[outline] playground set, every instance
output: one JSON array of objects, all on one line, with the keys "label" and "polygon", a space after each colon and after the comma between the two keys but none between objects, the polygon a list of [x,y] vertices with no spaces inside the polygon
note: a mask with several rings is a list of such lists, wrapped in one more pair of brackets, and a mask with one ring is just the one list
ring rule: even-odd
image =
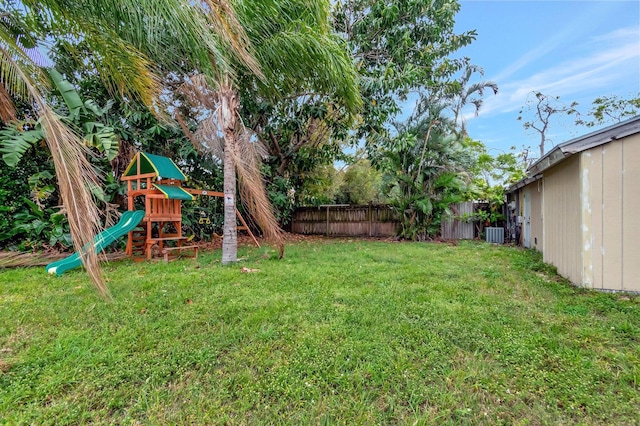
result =
[{"label": "playground set", "polygon": [[[126,254],[138,261],[151,259],[155,256],[162,255],[165,261],[169,261],[171,254],[189,250],[197,257],[198,245],[183,245],[189,239],[182,234],[182,201],[193,201],[198,196],[223,197],[224,193],[206,190],[186,188],[181,185],[187,178],[171,159],[162,156],[139,152],[135,156],[124,172],[121,179],[127,183],[127,211],[123,213],[118,223],[97,235],[94,242],[96,252],[102,251],[109,245],[127,234]],[[75,254],[46,266],[47,273],[60,275],[66,271],[81,265],[80,254]],[[258,247],[261,247],[237,208],[235,213],[241,224],[237,229],[246,231]],[[136,201],[144,205],[144,210],[136,210]]]}]

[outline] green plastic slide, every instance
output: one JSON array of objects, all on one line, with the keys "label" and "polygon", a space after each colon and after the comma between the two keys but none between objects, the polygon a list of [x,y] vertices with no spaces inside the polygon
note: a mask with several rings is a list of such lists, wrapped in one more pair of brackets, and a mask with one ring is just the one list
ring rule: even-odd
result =
[{"label": "green plastic slide", "polygon": [[[145,215],[145,211],[125,211],[122,215],[118,223],[102,232],[95,237],[94,242],[96,253],[101,251],[114,242],[134,229],[141,222]],[[68,257],[49,264],[46,267],[47,273],[61,275],[68,270],[78,267],[82,264],[79,254],[77,252]]]}]

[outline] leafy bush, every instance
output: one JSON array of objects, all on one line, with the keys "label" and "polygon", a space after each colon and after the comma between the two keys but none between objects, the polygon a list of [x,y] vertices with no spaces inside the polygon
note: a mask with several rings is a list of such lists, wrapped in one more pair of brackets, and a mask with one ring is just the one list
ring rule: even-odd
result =
[{"label": "leafy bush", "polygon": [[11,249],[29,250],[55,246],[59,248],[69,247],[70,243],[68,224],[65,215],[57,208],[58,200],[55,190],[53,167],[47,153],[32,146],[23,158],[19,167],[12,168],[3,164],[0,168],[0,248]]}]

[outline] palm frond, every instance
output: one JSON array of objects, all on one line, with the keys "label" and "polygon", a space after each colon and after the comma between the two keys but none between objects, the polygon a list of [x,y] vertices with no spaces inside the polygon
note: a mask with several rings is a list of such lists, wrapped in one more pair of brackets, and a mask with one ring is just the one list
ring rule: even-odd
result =
[{"label": "palm frond", "polygon": [[202,0],[209,11],[207,16],[214,27],[214,32],[220,36],[222,41],[229,47],[234,54],[237,60],[246,67],[261,80],[265,78],[262,72],[253,52],[252,45],[243,27],[240,23],[230,2],[223,0]]},{"label": "palm frond", "polygon": [[[42,79],[37,86],[32,77],[0,45],[0,68],[3,72],[8,69],[8,73],[3,73],[20,82],[23,95],[34,103],[39,119],[42,131],[53,158],[62,201],[67,211],[74,248],[82,254],[81,259],[95,287],[103,297],[109,297],[109,291],[100,274],[97,255],[93,249],[93,239],[100,229],[99,211],[89,189],[99,183],[93,168],[87,159],[87,152],[80,138],[65,125],[46,102],[40,90],[47,87]],[[35,72],[36,77],[41,76],[42,72]]]},{"label": "palm frond", "polygon": [[[274,90],[284,90],[288,92],[304,91],[310,87],[320,93],[334,96],[342,101],[349,112],[356,112],[361,105],[361,98],[358,90],[357,75],[347,54],[346,49],[337,38],[331,35],[319,35],[315,29],[299,21],[290,23],[290,27],[272,35],[264,40],[258,55],[267,76],[267,80],[278,84],[270,87],[264,86],[265,90],[275,96]],[[293,66],[290,64],[304,64],[304,66]]]},{"label": "palm frond", "polygon": [[36,129],[21,131],[17,128],[25,123],[16,121],[10,123],[6,128],[0,130],[0,152],[5,163],[10,167],[14,167],[17,165],[29,148],[41,141],[43,138],[43,134],[39,126]]},{"label": "palm frond", "polygon": [[40,115],[42,128],[53,159],[61,197],[67,214],[75,250],[81,254],[81,259],[93,283],[100,295],[106,298],[110,297],[109,291],[101,275],[93,240],[100,230],[100,223],[97,206],[91,192],[91,186],[100,186],[94,169],[86,157],[87,152],[80,138],[66,126],[60,120],[53,110],[47,105],[42,102]]},{"label": "palm frond", "polygon": [[[0,24],[0,85],[2,94],[0,94],[4,106],[0,109],[0,114],[8,117],[15,114],[15,107],[13,103],[13,98],[19,98],[29,102],[33,102],[33,94],[31,91],[34,83],[45,89],[48,87],[48,78],[41,68],[37,67],[29,57],[6,30]],[[32,82],[32,86],[26,81],[25,78]]]},{"label": "palm frond", "polygon": [[[211,56],[217,56],[211,51],[219,45],[209,30],[204,16],[196,13],[195,8],[184,0],[146,1],[131,2],[122,0],[111,2],[89,0],[79,3],[72,0],[25,0],[25,5],[37,12],[44,19],[48,19],[51,27],[58,31],[58,39],[66,42],[60,45],[76,62],[97,72],[110,93],[141,101],[150,108],[158,104],[162,88],[158,71],[151,58],[176,70],[186,61],[198,68],[209,68]],[[158,108],[151,108],[152,112],[157,113]],[[92,53],[88,57],[85,48]]]},{"label": "palm frond", "polygon": [[224,139],[214,113],[212,115],[206,118],[199,123],[198,128],[194,134],[192,142],[197,150],[203,153],[213,155],[220,159],[223,159],[224,145]]},{"label": "palm frond", "polygon": [[140,101],[146,105],[151,106],[158,102],[162,88],[161,79],[151,60],[143,53],[111,31],[107,31],[96,29],[92,31],[90,26],[85,26],[84,42],[93,53],[90,58],[86,58],[83,52],[78,50],[76,45],[69,43],[60,44],[66,53],[80,63],[90,60],[107,90],[112,94],[131,99]]},{"label": "palm frond", "polygon": [[213,110],[216,108],[217,96],[215,89],[211,89],[218,84],[205,75],[201,73],[188,77],[178,88],[178,92],[184,96],[190,104],[195,106],[199,109],[205,108],[203,109]]},{"label": "palm frond", "polygon": [[257,47],[255,54],[267,79],[258,85],[266,95],[276,99],[282,92],[287,94],[305,92],[310,90],[339,99],[350,113],[354,113],[361,105],[357,73],[350,58],[345,41],[332,33],[329,18],[329,1],[320,0],[236,0],[235,7],[241,23],[246,29],[247,35]]},{"label": "palm frond", "polygon": [[231,153],[234,159],[239,182],[239,186],[242,203],[261,229],[266,240],[278,248],[280,259],[284,254],[284,233],[280,228],[274,213],[272,205],[268,198],[264,181],[261,171],[261,153],[258,142],[253,139],[251,134],[242,126],[239,130],[235,148]]}]

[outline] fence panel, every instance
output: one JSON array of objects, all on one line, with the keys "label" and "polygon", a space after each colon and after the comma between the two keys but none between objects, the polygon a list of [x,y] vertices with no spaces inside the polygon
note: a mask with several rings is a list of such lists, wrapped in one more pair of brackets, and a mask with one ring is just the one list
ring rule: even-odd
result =
[{"label": "fence panel", "polygon": [[398,223],[397,215],[388,205],[330,205],[326,206],[298,208],[294,214],[291,226],[292,232],[309,235],[316,234],[331,236],[360,236],[383,237],[395,236]]},{"label": "fence panel", "polygon": [[[291,232],[308,235],[389,237],[396,235],[399,222],[398,214],[387,205],[324,205],[326,206],[298,208],[294,214],[291,225]],[[467,223],[454,219],[442,221],[441,228],[441,237],[448,239],[473,239],[476,233],[473,222]],[[456,204],[450,207],[456,217],[466,214],[474,214],[474,203],[470,201]]]},{"label": "fence panel", "polygon": [[[466,223],[456,219],[452,218],[448,220],[444,219],[441,224],[441,237],[447,239],[474,239],[474,226],[473,222]],[[453,211],[455,216],[461,216],[465,214],[474,214],[474,204],[471,200],[466,202],[458,203],[451,206],[451,210]]]}]

